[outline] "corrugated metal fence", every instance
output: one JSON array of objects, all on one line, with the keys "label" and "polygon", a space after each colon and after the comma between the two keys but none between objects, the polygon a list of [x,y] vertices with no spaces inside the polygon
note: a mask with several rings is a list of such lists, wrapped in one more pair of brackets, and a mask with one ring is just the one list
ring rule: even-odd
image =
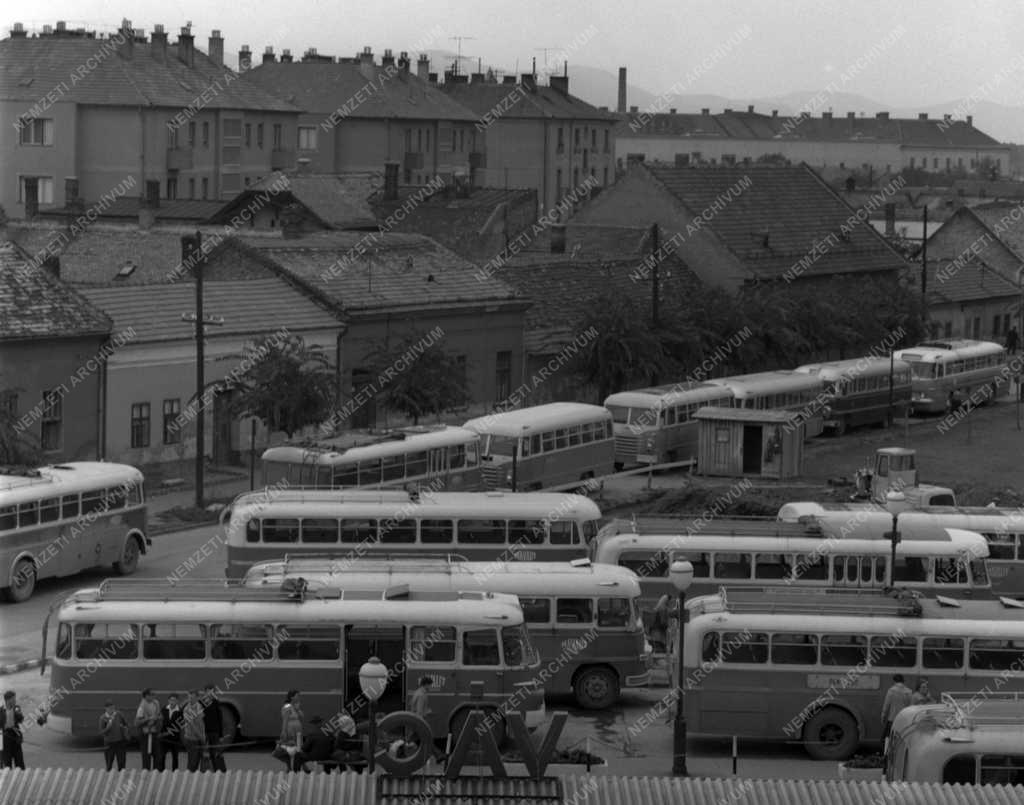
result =
[{"label": "corrugated metal fence", "polygon": [[538,781],[481,777],[447,781],[432,777],[418,777],[402,780],[351,773],[335,775],[253,771],[239,771],[222,774],[177,772],[164,773],[135,770],[109,773],[98,769],[34,769],[26,771],[0,769],[0,805],[340,805],[477,805],[531,805],[561,801],[567,805],[808,805],[1020,805],[1024,802],[1024,786],[965,786],[805,780],[685,779],[658,777],[566,776]]}]

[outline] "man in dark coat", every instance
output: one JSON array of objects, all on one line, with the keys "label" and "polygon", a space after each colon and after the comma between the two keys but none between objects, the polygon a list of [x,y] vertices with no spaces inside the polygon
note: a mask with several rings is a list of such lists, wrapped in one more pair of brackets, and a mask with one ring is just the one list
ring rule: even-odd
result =
[{"label": "man in dark coat", "polygon": [[8,691],[4,694],[3,706],[0,710],[0,731],[3,741],[0,756],[0,768],[14,768],[25,769],[22,746],[23,736],[21,725],[25,718],[16,700],[16,695],[14,691]]},{"label": "man in dark coat", "polygon": [[224,734],[224,724],[219,701],[215,695],[215,685],[209,684],[205,689],[201,704],[204,712],[204,723],[209,749],[209,756],[212,772],[226,772],[223,746],[230,741],[231,737]]},{"label": "man in dark coat", "polygon": [[[334,748],[334,736],[328,732],[324,730],[323,719],[319,716],[314,716],[310,723],[312,728],[309,735],[304,738],[302,749],[302,761],[313,763],[331,761]],[[331,766],[326,764],[323,769],[329,773]]]},{"label": "man in dark coat", "polygon": [[167,768],[167,760],[170,756],[171,764],[170,770],[178,771],[179,753],[182,747],[182,739],[181,734],[183,723],[183,711],[178,703],[178,698],[176,694],[169,694],[167,701],[167,705],[162,708],[162,716],[163,730],[160,736],[161,742],[162,759],[160,764],[161,768]]}]

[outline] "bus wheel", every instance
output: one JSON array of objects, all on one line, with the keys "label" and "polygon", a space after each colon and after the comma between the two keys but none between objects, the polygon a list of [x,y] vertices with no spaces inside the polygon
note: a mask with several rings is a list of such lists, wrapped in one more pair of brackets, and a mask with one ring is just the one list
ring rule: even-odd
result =
[{"label": "bus wheel", "polygon": [[131,535],[126,539],[120,560],[114,564],[114,568],[119,575],[129,575],[135,572],[139,564],[140,547],[138,539],[135,535]]},{"label": "bus wheel", "polygon": [[238,739],[239,725],[239,720],[234,708],[221,702],[219,705],[222,721],[223,735],[229,736],[229,743],[233,743]]},{"label": "bus wheel", "polygon": [[852,757],[860,742],[856,721],[848,712],[835,707],[827,707],[813,716],[805,726],[803,739],[805,750],[813,759],[820,760],[841,761]]},{"label": "bus wheel", "polygon": [[839,437],[843,436],[846,432],[847,428],[847,424],[845,418],[839,418],[834,428],[834,436]]},{"label": "bus wheel", "polygon": [[613,462],[613,469],[616,474],[622,471],[624,467],[624,462]]},{"label": "bus wheel", "polygon": [[30,560],[24,559],[16,564],[12,574],[10,586],[2,590],[4,598],[13,603],[20,603],[29,599],[33,594],[37,579],[35,567]]},{"label": "bus wheel", "polygon": [[[499,750],[505,748],[508,744],[506,727],[504,719],[498,712],[496,708],[483,708],[486,720],[485,725],[489,730]],[[464,708],[454,715],[450,723],[450,727],[453,746],[457,743],[471,712],[470,708]]]},{"label": "bus wheel", "polygon": [[574,692],[577,703],[583,708],[591,710],[604,710],[615,704],[619,697],[619,683],[615,674],[606,667],[585,668],[578,676],[574,682]]}]

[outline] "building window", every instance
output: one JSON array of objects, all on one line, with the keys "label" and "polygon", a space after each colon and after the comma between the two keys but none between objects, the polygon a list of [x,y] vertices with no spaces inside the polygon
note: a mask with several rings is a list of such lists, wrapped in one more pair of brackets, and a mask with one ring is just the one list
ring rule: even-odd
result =
[{"label": "building window", "polygon": [[459,147],[460,152],[465,152],[465,131],[463,130],[459,132],[460,142],[460,149]]},{"label": "building window", "polygon": [[579,169],[574,167],[573,172],[573,189],[578,188],[579,184]]},{"label": "building window", "polygon": [[1000,315],[996,315],[993,317],[992,334],[994,336],[998,336],[1000,331],[1001,317]]},{"label": "building window", "polygon": [[581,129],[578,128],[574,130],[574,146],[577,151],[580,146],[581,133]]},{"label": "building window", "polygon": [[456,151],[457,141],[457,131],[453,128],[451,132],[451,151],[454,152]]},{"label": "building window", "polygon": [[975,340],[980,340],[981,336],[981,317],[973,317],[973,325],[972,329],[973,333],[972,338]]},{"label": "building window", "polygon": [[188,123],[188,131],[187,135],[188,145],[189,148],[194,148],[196,139],[196,123],[193,121]]},{"label": "building window", "polygon": [[557,131],[557,146],[556,151],[559,155],[564,152],[564,127],[559,127]]},{"label": "building window", "polygon": [[178,127],[169,122],[168,127],[167,147],[170,149],[176,149],[178,146]]},{"label": "building window", "polygon": [[181,442],[181,435],[180,426],[177,420],[181,413],[180,404],[180,398],[174,399],[167,399],[163,401],[163,444],[168,445],[177,444]]},{"label": "building window", "polygon": [[423,129],[417,129],[417,152],[423,152]]},{"label": "building window", "polygon": [[958,157],[957,160],[957,167],[961,169],[962,169],[964,165],[963,161],[963,157]]},{"label": "building window", "polygon": [[252,148],[252,124],[246,123],[244,126],[244,144],[246,148]]},{"label": "building window", "polygon": [[144,448],[150,446],[150,403],[137,403],[131,405],[131,448]]},{"label": "building window", "polygon": [[403,168],[403,184],[407,185],[411,185],[413,181],[413,176],[411,168]]},{"label": "building window", "polygon": [[591,133],[591,149],[596,151],[597,147],[597,130],[592,128]]},{"label": "building window", "polygon": [[939,166],[939,158],[935,157],[934,159],[933,157],[933,168],[934,170],[938,170]]},{"label": "building window", "polygon": [[19,138],[20,145],[31,146],[53,146],[54,127],[52,119],[28,119],[22,118]]},{"label": "building window", "polygon": [[17,418],[18,410],[18,393],[11,391],[5,391],[0,399],[0,410],[12,418]]},{"label": "building window", "polygon": [[947,157],[945,161],[945,167],[948,172],[951,168],[951,158]]},{"label": "building window", "polygon": [[462,393],[459,396],[458,405],[464,405],[468,404],[469,393],[468,388],[467,360],[467,355],[456,355],[455,360],[456,368],[455,373]]},{"label": "building window", "polygon": [[315,127],[300,127],[298,129],[298,148],[301,150],[316,150],[317,146],[317,131]]},{"label": "building window", "polygon": [[188,178],[189,195],[189,199],[196,199],[195,193],[196,187],[194,178]]},{"label": "building window", "polygon": [[509,351],[499,351],[496,356],[496,401],[504,401],[511,395],[511,359],[512,353]]},{"label": "building window", "polygon": [[604,166],[603,171],[603,185],[606,186],[608,185],[608,168]]},{"label": "building window", "polygon": [[258,123],[256,129],[257,148],[262,149],[264,144],[264,124]]},{"label": "building window", "polygon": [[945,338],[952,338],[952,322],[950,321],[945,322],[944,335]]},{"label": "building window", "polygon": [[563,183],[562,170],[557,168],[556,173],[556,200],[560,200],[562,196],[563,188]]},{"label": "building window", "polygon": [[205,177],[201,179],[201,196],[203,200],[208,199],[209,180]]},{"label": "building window", "polygon": [[53,204],[53,196],[54,186],[52,177],[21,177],[19,184],[19,202],[23,204],[27,196],[25,189],[25,179],[32,178],[37,178],[37,202],[40,204]]},{"label": "building window", "polygon": [[1005,314],[1003,322],[1003,333],[1009,333],[1011,325],[1010,324],[1011,318],[1011,314]]},{"label": "building window", "polygon": [[168,177],[166,184],[166,199],[172,200],[177,198],[177,177]]},{"label": "building window", "polygon": [[283,135],[283,129],[282,124],[273,124],[273,129],[272,133],[273,139],[273,149],[278,150],[282,149]]},{"label": "building window", "polygon": [[604,153],[610,153],[610,132],[606,129],[604,132]]},{"label": "building window", "polygon": [[242,123],[240,119],[234,118],[223,120],[223,137],[225,140],[230,139],[236,140],[240,138],[242,133]]},{"label": "building window", "polygon": [[57,451],[61,449],[62,435],[62,398],[60,389],[56,389],[43,394],[43,401],[44,409],[41,420],[41,447],[43,451]]},{"label": "building window", "polygon": [[202,147],[209,147],[210,139],[210,126],[209,122],[202,122]]}]

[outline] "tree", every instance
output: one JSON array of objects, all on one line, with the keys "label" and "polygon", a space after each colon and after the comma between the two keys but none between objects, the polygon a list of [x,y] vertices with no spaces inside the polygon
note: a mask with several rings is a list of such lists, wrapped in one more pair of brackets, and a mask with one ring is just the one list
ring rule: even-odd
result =
[{"label": "tree", "polygon": [[38,441],[20,425],[16,411],[9,409],[5,402],[23,389],[0,387],[0,465],[10,465],[37,466],[43,462]]},{"label": "tree", "polygon": [[466,386],[465,368],[456,358],[437,346],[433,332],[426,335],[411,332],[392,347],[386,344],[383,348],[368,354],[367,359],[377,375],[381,388],[378,398],[386,409],[410,417],[416,425],[422,417],[439,414],[465,404],[468,393]]},{"label": "tree", "polygon": [[270,432],[283,431],[289,438],[304,427],[321,423],[328,418],[334,398],[334,380],[329,361],[319,345],[307,345],[301,336],[289,334],[285,337],[275,334],[257,339],[247,345],[241,364],[244,370],[232,383],[237,393],[232,403],[232,412],[238,416],[252,416],[258,418]]}]

